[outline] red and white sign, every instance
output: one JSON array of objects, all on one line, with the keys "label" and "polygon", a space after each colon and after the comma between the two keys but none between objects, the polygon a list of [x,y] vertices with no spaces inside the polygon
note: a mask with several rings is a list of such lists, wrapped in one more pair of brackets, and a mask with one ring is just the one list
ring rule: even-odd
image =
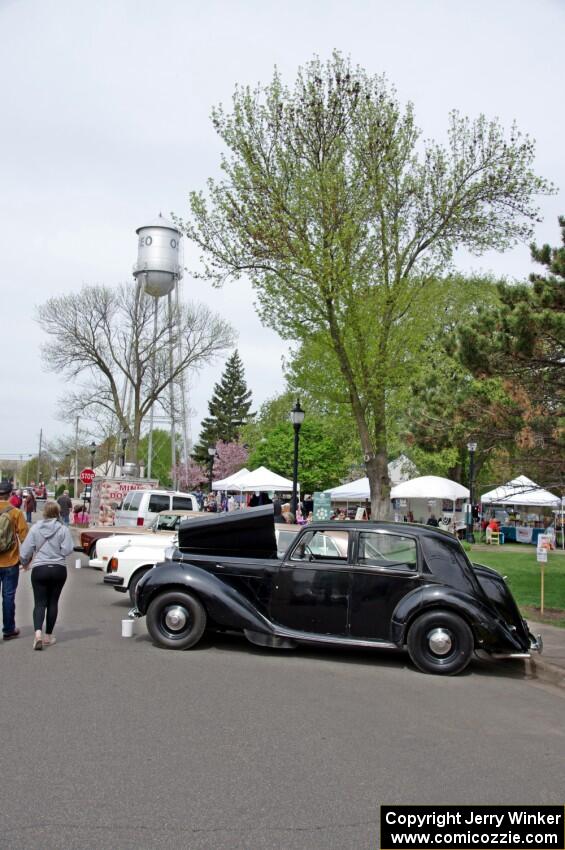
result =
[{"label": "red and white sign", "polygon": [[89,468],[86,468],[81,471],[80,475],[80,479],[83,484],[91,484],[95,477],[95,473],[93,469]]}]

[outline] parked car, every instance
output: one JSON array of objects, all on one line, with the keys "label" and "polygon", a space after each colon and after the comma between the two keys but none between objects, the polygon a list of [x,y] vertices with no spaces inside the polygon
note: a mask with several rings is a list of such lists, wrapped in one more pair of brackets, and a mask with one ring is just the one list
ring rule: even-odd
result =
[{"label": "parked car", "polygon": [[[163,535],[146,542],[147,535],[134,537],[129,541],[123,537],[120,547],[108,556],[105,549],[101,554],[105,562],[104,568],[106,573],[103,578],[104,583],[113,586],[116,591],[123,593],[129,592],[131,601],[135,603],[135,589],[139,581],[146,572],[165,559],[171,546],[178,540],[176,534]],[[291,541],[297,534],[301,527],[297,525],[276,526],[275,531],[278,551],[282,547],[281,557],[283,555]],[[322,545],[338,553],[338,549],[335,543],[328,538]],[[212,519],[214,514],[202,514],[200,519]]]},{"label": "parked car", "polygon": [[[527,657],[531,650],[542,651],[541,639],[532,636],[502,576],[488,567],[470,563],[459,541],[448,533],[432,527],[381,522],[348,521],[311,524],[301,529],[282,558],[278,556],[271,507],[261,507],[217,517],[206,523],[196,520],[180,525],[178,547],[138,582],[131,617],[145,616],[149,634],[159,647],[185,649],[196,646],[207,628],[240,631],[255,645],[290,648],[302,643],[407,650],[414,664],[425,673],[457,674],[467,666],[475,650],[484,650],[494,656]],[[329,538],[336,546],[332,552],[321,538]]]},{"label": "parked car", "polygon": [[[89,566],[95,569],[106,569],[107,562],[113,553],[119,548],[134,542],[140,541],[140,545],[146,544],[154,545],[160,536],[176,531],[181,521],[193,517],[202,517],[203,514],[190,511],[166,511],[157,515],[150,525],[145,527],[130,527],[99,530],[89,529],[81,534],[81,541],[85,537],[85,549],[91,554]],[[74,549],[79,550],[80,546]]]},{"label": "parked car", "polygon": [[126,526],[147,526],[157,514],[166,511],[184,510],[198,512],[200,508],[196,495],[192,493],[174,492],[163,490],[131,490],[125,497],[120,507],[115,512],[115,525]]}]

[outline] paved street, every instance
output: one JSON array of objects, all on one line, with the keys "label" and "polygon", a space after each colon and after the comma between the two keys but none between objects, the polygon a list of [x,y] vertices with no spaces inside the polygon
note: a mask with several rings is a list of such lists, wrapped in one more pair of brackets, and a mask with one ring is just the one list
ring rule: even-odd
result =
[{"label": "paved street", "polygon": [[521,678],[520,664],[473,664],[468,673],[449,680],[417,673],[403,655],[322,651],[275,652],[251,647],[243,638],[213,637],[199,649],[183,653],[155,649],[140,622],[134,639],[121,639],[120,619],[127,614],[129,600],[101,584],[101,573],[72,567],[62,599],[58,644],[40,653],[32,651],[30,574],[21,574],[18,596],[18,622],[24,637],[0,646],[2,803],[0,807],[0,847],[9,849],[90,850],[167,847],[200,850],[377,848],[380,803],[562,803],[565,754],[565,692]]}]

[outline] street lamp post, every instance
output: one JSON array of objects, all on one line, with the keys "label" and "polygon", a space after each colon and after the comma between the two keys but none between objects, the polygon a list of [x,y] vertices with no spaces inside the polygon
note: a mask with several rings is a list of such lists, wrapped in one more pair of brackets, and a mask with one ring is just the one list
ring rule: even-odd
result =
[{"label": "street lamp post", "polygon": [[475,541],[473,530],[473,512],[474,497],[473,493],[474,473],[474,455],[477,448],[477,443],[473,442],[469,442],[467,445],[470,460],[469,467],[469,481],[470,501],[467,522],[467,526],[466,541],[473,544]]},{"label": "street lamp post", "polygon": [[[120,460],[121,472],[122,478],[124,474],[124,469],[126,453],[126,449],[128,440],[127,435],[123,435],[121,441],[121,456]],[[147,476],[150,477],[150,469]]]},{"label": "street lamp post", "polygon": [[296,402],[290,413],[290,418],[293,424],[294,432],[294,446],[293,469],[293,485],[291,503],[291,511],[296,517],[297,501],[298,477],[299,436],[299,433],[306,414],[300,405],[299,398],[297,398]]},{"label": "street lamp post", "polygon": [[215,447],[208,447],[209,462],[210,466],[209,467],[209,498],[211,497],[212,493],[213,471],[214,461],[216,453]]}]

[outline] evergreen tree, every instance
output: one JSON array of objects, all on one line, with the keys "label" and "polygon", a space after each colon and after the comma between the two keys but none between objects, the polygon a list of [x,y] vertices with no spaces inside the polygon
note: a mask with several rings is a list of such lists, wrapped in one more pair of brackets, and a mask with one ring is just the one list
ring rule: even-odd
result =
[{"label": "evergreen tree", "polygon": [[247,388],[243,365],[237,349],[228,360],[219,383],[215,384],[212,397],[208,405],[209,409],[209,416],[203,419],[199,441],[192,454],[199,462],[209,463],[208,447],[214,446],[220,441],[229,443],[238,441],[242,426],[250,419],[251,397],[252,393]]}]

